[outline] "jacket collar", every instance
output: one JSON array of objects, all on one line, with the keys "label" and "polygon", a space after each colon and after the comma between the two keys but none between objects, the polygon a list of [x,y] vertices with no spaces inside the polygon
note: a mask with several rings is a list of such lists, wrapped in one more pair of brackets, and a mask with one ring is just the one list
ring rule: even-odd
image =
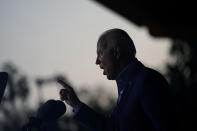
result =
[{"label": "jacket collar", "polygon": [[119,92],[123,90],[125,86],[122,86],[122,84],[126,84],[130,82],[132,82],[133,79],[132,79],[134,76],[137,69],[138,64],[140,63],[137,59],[136,57],[135,59],[130,62],[123,70],[123,72],[122,70],[118,76],[117,75],[116,81],[118,88],[118,92]]}]

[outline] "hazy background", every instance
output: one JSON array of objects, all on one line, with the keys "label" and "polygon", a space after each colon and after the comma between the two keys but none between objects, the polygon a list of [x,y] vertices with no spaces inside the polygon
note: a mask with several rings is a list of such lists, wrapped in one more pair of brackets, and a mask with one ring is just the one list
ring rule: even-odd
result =
[{"label": "hazy background", "polygon": [[[114,81],[108,81],[98,66],[95,65],[96,53],[96,45],[99,35],[107,29],[116,28],[125,29],[131,37],[136,45],[137,53],[137,58],[146,65],[162,72],[164,72],[166,63],[169,56],[168,55],[169,46],[170,41],[167,39],[157,39],[150,36],[146,28],[142,27],[138,27],[121,17],[107,9],[91,1],[85,0],[16,0],[0,0],[0,64],[10,61],[16,65],[23,72],[29,77],[31,88],[31,92],[30,103],[34,106],[38,100],[38,93],[35,89],[35,79],[38,77],[49,77],[58,73],[65,74],[74,87],[77,89],[84,87],[95,88],[99,86],[106,87],[106,89],[116,97],[116,85]],[[44,100],[51,99],[58,99],[59,87],[55,84],[51,84],[42,90]]]}]

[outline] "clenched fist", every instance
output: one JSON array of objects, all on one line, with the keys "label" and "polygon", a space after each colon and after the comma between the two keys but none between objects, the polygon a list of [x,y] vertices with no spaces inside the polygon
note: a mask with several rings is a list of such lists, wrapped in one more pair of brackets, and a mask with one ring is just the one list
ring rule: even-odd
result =
[{"label": "clenched fist", "polygon": [[69,105],[74,108],[76,108],[78,104],[79,105],[81,103],[75,92],[72,87],[63,81],[61,80],[56,81],[65,88],[63,89],[61,89],[60,92],[60,97],[62,101],[64,101]]}]

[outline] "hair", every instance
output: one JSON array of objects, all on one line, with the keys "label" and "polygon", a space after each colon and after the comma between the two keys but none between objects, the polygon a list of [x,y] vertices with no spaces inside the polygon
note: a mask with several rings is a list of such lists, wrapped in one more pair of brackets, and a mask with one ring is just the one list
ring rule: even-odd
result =
[{"label": "hair", "polygon": [[134,58],[136,54],[136,49],[132,39],[130,37],[124,30],[115,28],[116,29],[111,29],[106,31],[100,35],[98,42],[99,43],[104,43],[106,49],[107,47],[111,48],[116,47],[118,46],[120,49],[121,54],[124,56],[132,56],[130,57]]}]

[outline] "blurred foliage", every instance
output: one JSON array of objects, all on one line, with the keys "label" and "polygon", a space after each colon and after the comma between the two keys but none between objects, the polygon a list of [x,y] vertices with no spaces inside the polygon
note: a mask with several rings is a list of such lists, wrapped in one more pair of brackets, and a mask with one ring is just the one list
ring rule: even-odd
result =
[{"label": "blurred foliage", "polygon": [[39,77],[36,79],[36,83],[38,87],[42,87],[42,85],[47,84],[53,83],[59,80],[62,80],[69,84],[71,83],[66,79],[67,78],[63,75],[61,74],[57,74],[51,77],[45,78],[47,77]]},{"label": "blurred foliage", "polygon": [[60,74],[57,74],[52,76],[46,77],[37,77],[35,81],[35,82],[37,86],[39,100],[39,104],[43,104],[44,103],[43,96],[42,88],[46,87],[49,85],[47,84],[52,84],[57,82],[58,80],[62,80],[68,83],[69,85],[70,83],[64,75]]},{"label": "blurred foliage", "polygon": [[[26,123],[27,123],[30,116],[35,116],[37,109],[33,109],[32,110],[31,105],[32,104],[27,101],[31,93],[30,88],[28,77],[21,72],[16,65],[10,62],[3,64],[2,69],[9,74],[9,78],[5,92],[2,102],[0,106],[0,131],[21,131],[21,127]],[[98,112],[103,114],[107,114],[112,110],[114,105],[115,105],[115,101],[111,94],[107,94],[105,90],[103,90],[103,87],[98,87],[98,89],[90,90],[89,91],[87,86],[86,88],[82,87],[80,91],[77,92],[78,96],[83,98],[84,97],[86,103],[92,107],[92,108]],[[89,131],[89,129],[80,124],[75,121],[74,120],[72,115],[64,115],[64,116],[60,118],[58,122],[61,130],[64,131]],[[65,81],[71,85],[71,84],[64,75],[60,74],[59,74],[48,77],[40,77],[36,78],[36,83],[38,92],[41,92],[37,94],[41,96],[44,94],[39,90],[44,87],[46,88],[47,84],[51,84],[55,82],[60,79]],[[41,104],[45,102],[42,98],[38,104]],[[105,103],[104,105],[102,104]]]},{"label": "blurred foliage", "polygon": [[177,40],[176,40],[172,42],[172,47],[171,45],[170,53],[173,58],[173,64],[171,64],[167,65],[167,70],[168,68],[167,74],[172,91],[175,98],[177,115],[178,115],[182,129],[193,131],[191,130],[197,130],[196,126],[195,125],[195,120],[197,116],[197,94],[196,96],[197,90],[197,51],[197,44],[194,42],[185,42]]},{"label": "blurred foliage", "polygon": [[26,119],[25,117],[33,112],[28,106],[27,99],[30,92],[29,91],[29,86],[28,79],[24,74],[20,73],[14,64],[10,63],[5,63],[2,67],[3,70],[9,74],[8,81],[4,96],[0,107],[0,130],[3,131],[18,131],[21,129],[21,125]]}]

